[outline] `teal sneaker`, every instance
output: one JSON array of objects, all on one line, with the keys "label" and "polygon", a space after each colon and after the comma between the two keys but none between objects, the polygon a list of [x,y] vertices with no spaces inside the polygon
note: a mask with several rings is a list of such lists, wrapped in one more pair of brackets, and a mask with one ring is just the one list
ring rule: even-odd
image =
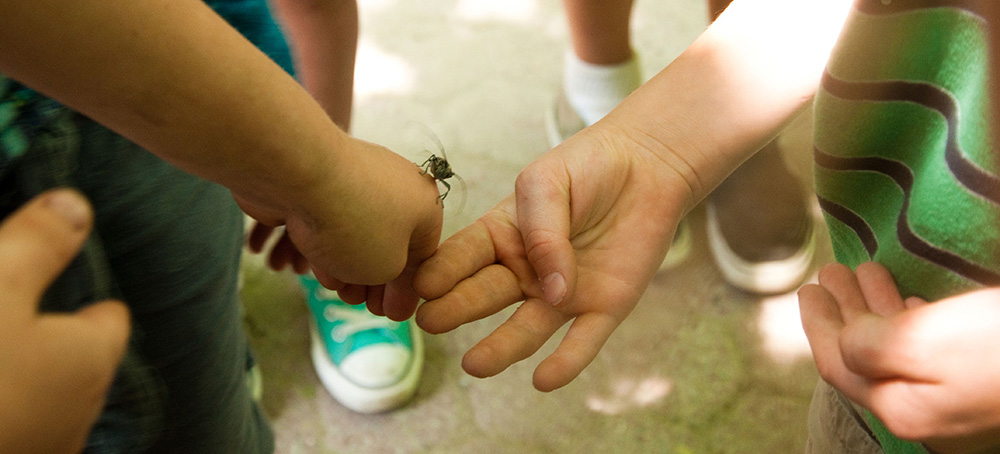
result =
[{"label": "teal sneaker", "polygon": [[423,345],[421,335],[412,318],[405,322],[396,322],[370,313],[364,305],[350,305],[337,298],[336,293],[321,286],[314,277],[307,275],[300,278],[312,317],[311,332],[312,344],[311,349],[313,365],[321,381],[330,394],[346,407],[359,413],[375,413],[388,411],[400,407],[409,401],[416,391],[423,365]]}]

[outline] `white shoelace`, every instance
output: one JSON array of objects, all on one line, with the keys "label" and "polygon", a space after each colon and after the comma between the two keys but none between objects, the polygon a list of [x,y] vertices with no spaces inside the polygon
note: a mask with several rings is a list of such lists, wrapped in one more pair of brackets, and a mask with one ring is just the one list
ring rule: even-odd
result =
[{"label": "white shoelace", "polygon": [[[359,332],[376,329],[394,329],[397,322],[371,314],[363,307],[358,308],[348,307],[341,307],[331,304],[325,307],[323,314],[325,319],[332,323],[341,322],[331,330],[331,336],[335,342],[343,342],[350,336]],[[323,299],[332,299],[337,296],[331,291],[321,287],[317,292]]]}]

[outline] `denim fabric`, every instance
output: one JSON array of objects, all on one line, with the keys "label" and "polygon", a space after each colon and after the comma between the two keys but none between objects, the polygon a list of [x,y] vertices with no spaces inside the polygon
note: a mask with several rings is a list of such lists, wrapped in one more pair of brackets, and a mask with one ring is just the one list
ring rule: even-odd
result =
[{"label": "denim fabric", "polygon": [[133,333],[128,351],[109,394],[107,405],[88,441],[86,453],[272,453],[274,440],[260,409],[253,401],[246,386],[247,342],[243,332],[236,287],[242,240],[242,214],[226,189],[182,172],[90,120],[66,110],[34,136],[30,150],[0,178],[0,211],[5,216],[29,198],[53,186],[74,186],[83,192],[95,207],[95,228],[79,256],[46,294],[41,307],[47,311],[68,311],[107,297],[123,298],[132,313]]}]

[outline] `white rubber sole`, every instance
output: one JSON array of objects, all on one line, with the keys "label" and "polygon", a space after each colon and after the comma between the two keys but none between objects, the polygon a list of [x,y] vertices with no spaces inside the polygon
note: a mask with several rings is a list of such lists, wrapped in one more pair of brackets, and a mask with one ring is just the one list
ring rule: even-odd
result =
[{"label": "white rubber sole", "polygon": [[658,269],[660,272],[671,269],[677,266],[687,259],[692,249],[693,239],[690,224],[683,218],[679,224],[676,232],[666,256]]},{"label": "white rubber sole", "polygon": [[745,260],[734,252],[725,241],[718,223],[714,208],[708,203],[706,209],[707,218],[708,240],[711,252],[718,268],[723,277],[729,284],[748,292],[760,294],[777,294],[789,292],[799,286],[805,279],[810,269],[815,253],[815,230],[810,231],[807,243],[793,255],[783,260],[762,262],[753,262]]},{"label": "white rubber sole", "polygon": [[[330,360],[316,331],[315,327],[311,327],[311,356],[315,371],[326,389],[337,401],[349,409],[359,413],[380,413],[398,408],[410,401],[417,390],[424,362],[423,340],[419,330],[412,340],[413,344],[412,364],[404,378],[388,388],[368,388],[355,383],[340,373]],[[416,326],[411,326],[412,330],[417,330]],[[413,324],[413,320],[406,322]]]}]

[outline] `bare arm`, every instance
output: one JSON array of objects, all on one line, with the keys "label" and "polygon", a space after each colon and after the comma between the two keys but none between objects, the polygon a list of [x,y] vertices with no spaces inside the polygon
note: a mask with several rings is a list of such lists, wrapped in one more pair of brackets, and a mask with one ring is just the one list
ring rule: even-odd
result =
[{"label": "bare arm", "polygon": [[5,0],[0,5],[0,71],[86,114],[182,168],[224,184],[242,196],[277,201],[320,178],[318,169],[339,166],[330,152],[345,149],[346,135],[335,127],[299,85],[199,0],[156,0],[137,2],[42,0],[28,3]]},{"label": "bare arm", "polygon": [[290,238],[311,264],[318,277],[326,286],[339,287],[340,281],[368,285],[381,284],[398,276],[408,259],[417,260],[436,244],[441,215],[435,185],[408,161],[386,149],[348,137],[301,86],[199,0],[145,0],[138,2],[98,0],[0,0],[0,72],[69,105],[185,170],[227,186],[250,216],[268,225],[287,225]]},{"label": "bare arm", "polygon": [[679,219],[745,159],[772,138],[812,96],[851,0],[738,0],[674,62],[628,98],[609,115],[531,163],[517,178],[515,193],[447,241],[420,268],[413,285],[427,301],[416,315],[419,325],[430,332],[443,332],[495,313],[520,301],[525,301],[505,323],[469,351],[462,362],[466,372],[479,377],[491,376],[534,354],[564,323],[573,322],[556,351],[538,365],[534,378],[535,388],[546,391],[566,385],[592,361],[606,340],[636,305],[663,259]]},{"label": "bare arm", "polygon": [[653,150],[676,169],[681,170],[692,191],[692,205],[704,197],[740,163],[772,139],[802,108],[807,107],[816,91],[824,67],[851,4],[851,0],[737,0],[678,58],[638,90],[608,117],[609,122],[646,148]]}]

